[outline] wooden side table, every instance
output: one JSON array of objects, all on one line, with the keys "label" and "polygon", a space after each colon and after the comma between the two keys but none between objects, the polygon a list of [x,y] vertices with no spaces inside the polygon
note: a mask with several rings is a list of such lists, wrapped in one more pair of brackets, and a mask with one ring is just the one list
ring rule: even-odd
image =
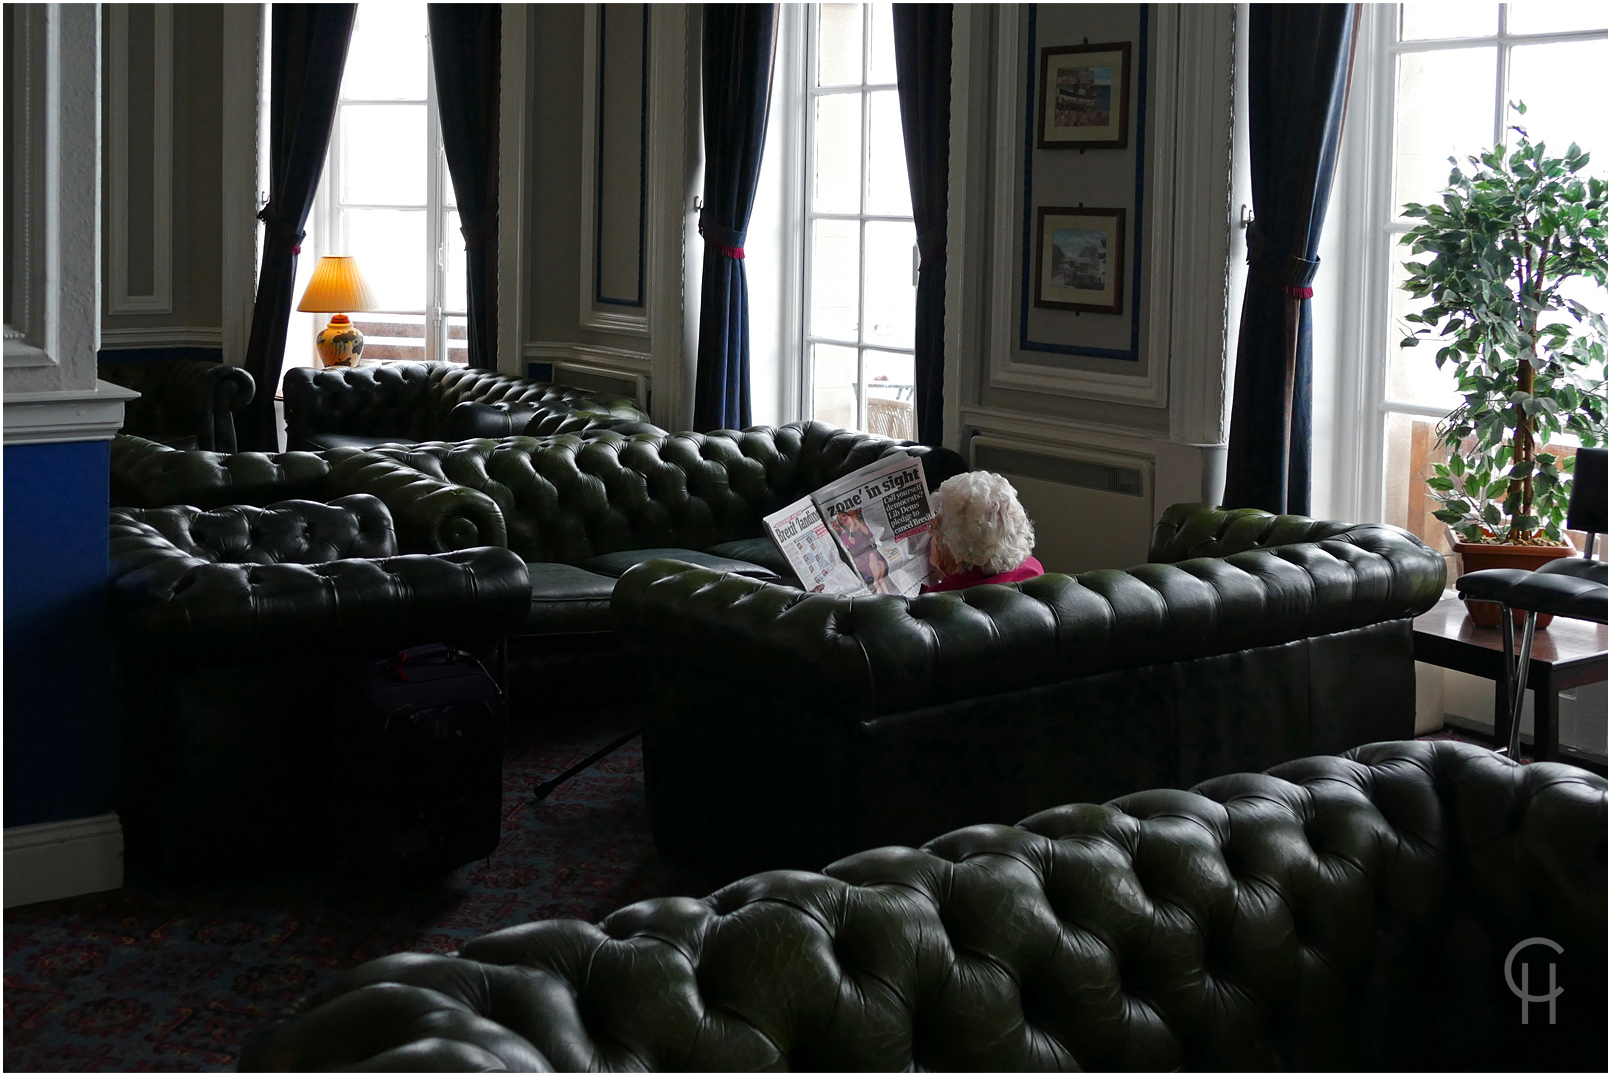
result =
[{"label": "wooden side table", "polygon": [[[1542,762],[1557,759],[1559,730],[1559,691],[1607,680],[1608,626],[1558,617],[1547,628],[1536,631],[1528,673],[1528,687],[1533,691],[1535,707],[1534,758]],[[1415,660],[1493,680],[1495,743],[1503,745],[1510,739],[1510,702],[1503,692],[1503,645],[1499,628],[1479,627],[1467,616],[1463,601],[1449,596],[1413,621]]]}]

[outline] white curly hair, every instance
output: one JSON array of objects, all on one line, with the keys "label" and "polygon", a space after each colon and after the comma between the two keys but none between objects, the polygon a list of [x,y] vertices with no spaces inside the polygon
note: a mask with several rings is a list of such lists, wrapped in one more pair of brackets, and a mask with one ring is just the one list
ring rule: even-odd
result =
[{"label": "white curly hair", "polygon": [[932,499],[936,515],[931,525],[931,539],[953,555],[965,568],[974,567],[993,573],[1007,572],[1018,567],[1034,550],[1034,529],[1018,499],[1014,488],[1002,475],[981,471],[972,471],[953,476],[941,484]]}]

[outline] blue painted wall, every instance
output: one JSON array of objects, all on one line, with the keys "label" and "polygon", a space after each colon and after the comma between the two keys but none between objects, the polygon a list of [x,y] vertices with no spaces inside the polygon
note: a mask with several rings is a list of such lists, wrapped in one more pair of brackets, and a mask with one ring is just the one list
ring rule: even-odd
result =
[{"label": "blue painted wall", "polygon": [[108,565],[109,441],[5,446],[4,451],[4,823],[6,827],[99,815],[112,809],[106,608]]}]

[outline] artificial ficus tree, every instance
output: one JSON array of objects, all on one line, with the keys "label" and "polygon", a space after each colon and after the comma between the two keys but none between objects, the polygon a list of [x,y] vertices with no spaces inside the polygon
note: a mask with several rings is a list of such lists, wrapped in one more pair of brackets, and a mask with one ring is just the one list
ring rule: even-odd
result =
[{"label": "artificial ficus tree", "polygon": [[1441,506],[1433,515],[1450,525],[1463,540],[1533,544],[1561,542],[1572,462],[1539,449],[1565,431],[1592,447],[1606,438],[1606,326],[1603,312],[1567,292],[1600,289],[1602,307],[1607,275],[1607,182],[1588,173],[1589,156],[1573,142],[1562,157],[1551,156],[1519,126],[1509,127],[1516,140],[1469,159],[1469,176],[1456,161],[1439,203],[1405,205],[1404,216],[1419,221],[1402,239],[1420,259],[1406,263],[1409,295],[1430,302],[1405,320],[1418,325],[1400,341],[1405,348],[1436,341],[1438,368],[1452,367],[1462,402],[1439,427],[1439,442],[1451,450],[1447,464],[1436,464],[1428,485]]}]

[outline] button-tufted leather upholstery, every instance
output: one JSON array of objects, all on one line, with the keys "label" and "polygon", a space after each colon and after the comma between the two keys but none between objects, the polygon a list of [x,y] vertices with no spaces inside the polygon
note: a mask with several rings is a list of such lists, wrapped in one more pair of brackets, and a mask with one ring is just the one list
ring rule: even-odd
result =
[{"label": "button-tufted leather upholstery", "polygon": [[710,433],[595,434],[426,444],[378,449],[369,455],[389,459],[440,481],[483,493],[495,501],[507,524],[509,546],[527,560],[584,565],[593,557],[628,550],[679,548],[698,550],[762,535],[762,517],[811,492],[827,482],[886,455],[904,453],[922,457],[931,486],[967,468],[958,454],[808,422]]},{"label": "button-tufted leather upholstery", "polygon": [[484,548],[448,554],[397,556],[390,514],[376,497],[355,494],[332,502],[287,501],[264,508],[234,506],[208,511],[186,506],[112,510],[110,551],[113,607],[121,647],[132,651],[182,654],[185,664],[250,662],[303,654],[311,637],[339,637],[347,654],[378,653],[444,637],[487,644],[520,627],[529,601],[525,564],[507,550]]},{"label": "button-tufted leather upholstery", "polygon": [[443,363],[398,363],[351,368],[314,369],[294,368],[283,377],[288,446],[293,449],[372,447],[381,443],[510,436],[525,433],[546,435],[620,426],[653,430],[646,414],[629,399]]},{"label": "button-tufted leather upholstery", "polygon": [[[777,872],[744,878],[700,901],[672,896],[627,906],[595,925],[573,920],[536,921],[470,941],[457,956],[395,954],[355,968],[247,1041],[241,1070],[718,1071],[749,1070],[1603,1070],[1606,1059],[1606,781],[1561,764],[1517,765],[1470,744],[1382,743],[1207,782],[1188,792],[1160,790],[1047,810],[1014,826],[976,825],[913,848],[881,848],[835,862],[822,873]],[[1541,936],[1564,950],[1528,949],[1531,990],[1546,992],[1545,962],[1556,965],[1556,1021],[1536,1002],[1526,1025],[1503,976],[1512,945]]]},{"label": "button-tufted leather upholstery", "polygon": [[232,452],[237,448],[234,414],[249,405],[255,393],[255,382],[245,370],[214,362],[180,359],[133,362],[100,362],[96,371],[99,378],[140,392],[140,398],[125,403],[123,431],[177,447]]},{"label": "button-tufted leather upholstery", "polygon": [[507,549],[479,548],[435,555],[397,555],[391,517],[377,497],[354,494],[326,503],[291,500],[267,507],[112,509],[110,552],[118,809],[124,824],[130,870],[137,879],[153,871],[216,878],[216,872],[269,870],[320,855],[329,785],[330,730],[344,704],[343,686],[358,663],[414,645],[439,641],[486,648],[523,624],[530,601],[527,568]]},{"label": "button-tufted leather upholstery", "polygon": [[[972,820],[1008,821],[1072,795],[1097,799],[1151,784],[1188,784],[1216,773],[1413,733],[1414,677],[1410,619],[1436,602],[1444,583],[1444,560],[1408,533],[1385,525],[1352,525],[1176,505],[1164,520],[1192,518],[1209,534],[1213,517],[1234,517],[1223,530],[1266,533],[1283,544],[1220,541],[1224,555],[978,587],[914,598],[812,595],[666,560],[628,570],[615,589],[611,607],[624,640],[651,672],[651,692],[663,702],[648,716],[644,742],[647,787],[659,846],[721,873],[814,863],[868,844],[917,841],[924,832]],[[767,861],[712,860],[715,853],[772,856]]]},{"label": "button-tufted leather upholstery", "polygon": [[321,498],[331,467],[328,459],[310,452],[271,453],[180,450],[137,436],[121,434],[113,438],[110,448],[110,492],[112,505],[153,508],[176,504],[216,507],[229,504],[264,504],[284,499]]}]

